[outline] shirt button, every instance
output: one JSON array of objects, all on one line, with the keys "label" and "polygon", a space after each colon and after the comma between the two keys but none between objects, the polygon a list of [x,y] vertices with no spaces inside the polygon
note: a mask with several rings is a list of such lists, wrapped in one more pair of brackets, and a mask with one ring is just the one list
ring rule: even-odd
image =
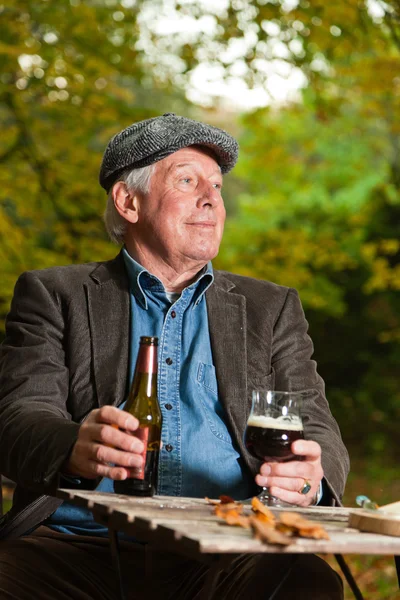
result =
[{"label": "shirt button", "polygon": [[166,362],[167,365],[171,365],[173,362],[173,361],[171,358],[167,358],[165,362]]},{"label": "shirt button", "polygon": [[173,408],[171,404],[170,403],[167,403],[166,405],[165,403],[165,407],[167,410],[171,410]]},{"label": "shirt button", "polygon": [[176,317],[176,313],[173,309],[173,311],[171,311],[171,317],[174,318]]},{"label": "shirt button", "polygon": [[168,443],[165,447],[165,448],[167,452],[171,452],[173,450],[173,446],[169,444]]}]

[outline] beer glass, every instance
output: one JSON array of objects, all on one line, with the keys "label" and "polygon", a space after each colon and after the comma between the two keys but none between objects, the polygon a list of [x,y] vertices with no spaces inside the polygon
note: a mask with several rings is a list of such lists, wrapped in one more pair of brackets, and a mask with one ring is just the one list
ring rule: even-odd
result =
[{"label": "beer glass", "polygon": [[[285,462],[293,460],[303,460],[303,456],[297,456],[292,453],[291,446],[295,440],[304,438],[303,431],[303,425],[300,410],[301,399],[304,392],[273,391],[253,390],[252,395],[252,408],[247,423],[245,434],[245,446],[252,456],[266,462]],[[268,488],[264,488],[258,497],[266,506],[289,506],[291,505],[269,494]]]}]

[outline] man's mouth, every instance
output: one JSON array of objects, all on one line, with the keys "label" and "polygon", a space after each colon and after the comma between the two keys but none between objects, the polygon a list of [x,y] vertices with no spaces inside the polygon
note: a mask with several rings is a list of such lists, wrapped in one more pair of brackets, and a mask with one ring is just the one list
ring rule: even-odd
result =
[{"label": "man's mouth", "polygon": [[206,228],[211,227],[215,227],[216,225],[215,221],[198,221],[194,222],[188,222],[187,225],[199,227],[204,227]]}]

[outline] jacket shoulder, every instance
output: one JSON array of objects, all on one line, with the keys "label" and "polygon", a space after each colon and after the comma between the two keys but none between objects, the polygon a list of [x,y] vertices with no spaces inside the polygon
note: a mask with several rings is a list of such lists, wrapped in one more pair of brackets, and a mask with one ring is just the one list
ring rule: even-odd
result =
[{"label": "jacket shoulder", "polygon": [[111,260],[61,266],[57,266],[41,269],[26,271],[21,274],[18,281],[30,281],[34,280],[39,281],[48,289],[75,288],[85,283],[89,278],[93,279],[97,282],[101,282],[110,278],[117,278],[125,274],[123,260],[119,255]]},{"label": "jacket shoulder", "polygon": [[75,264],[71,264],[63,266],[56,266],[39,269],[28,270],[22,273],[21,276],[31,277],[36,278],[42,281],[53,281],[58,279],[62,280],[66,278],[70,279],[80,278],[78,279],[83,279],[96,269],[102,263],[98,262],[89,262],[91,263]]},{"label": "jacket shoulder", "polygon": [[225,271],[215,270],[214,272],[216,284],[223,286],[235,293],[241,294],[245,296],[269,295],[278,298],[286,297],[289,291],[297,292],[292,288],[276,284],[276,283],[269,281],[241,275]]}]

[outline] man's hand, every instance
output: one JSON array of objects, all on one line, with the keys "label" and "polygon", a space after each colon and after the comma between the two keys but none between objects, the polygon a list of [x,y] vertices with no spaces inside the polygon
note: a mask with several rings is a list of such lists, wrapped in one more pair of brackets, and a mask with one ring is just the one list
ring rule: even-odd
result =
[{"label": "man's hand", "polygon": [[[305,507],[311,504],[317,491],[324,474],[321,464],[321,447],[317,442],[306,440],[297,440],[291,445],[292,452],[297,455],[304,456],[304,461],[293,460],[285,463],[263,463],[260,469],[260,473],[256,477],[256,484],[262,487],[268,487],[271,494],[284,501],[292,504]],[[304,485],[306,479],[311,485],[311,490],[306,494],[299,493]]]},{"label": "man's hand", "polygon": [[139,425],[138,420],[128,413],[112,406],[104,406],[99,409],[92,410],[80,427],[78,437],[71,454],[63,469],[63,473],[77,477],[81,476],[90,479],[102,476],[117,480],[122,480],[135,475],[137,468],[142,466],[143,460],[141,454],[144,448],[142,441],[133,436]]}]

